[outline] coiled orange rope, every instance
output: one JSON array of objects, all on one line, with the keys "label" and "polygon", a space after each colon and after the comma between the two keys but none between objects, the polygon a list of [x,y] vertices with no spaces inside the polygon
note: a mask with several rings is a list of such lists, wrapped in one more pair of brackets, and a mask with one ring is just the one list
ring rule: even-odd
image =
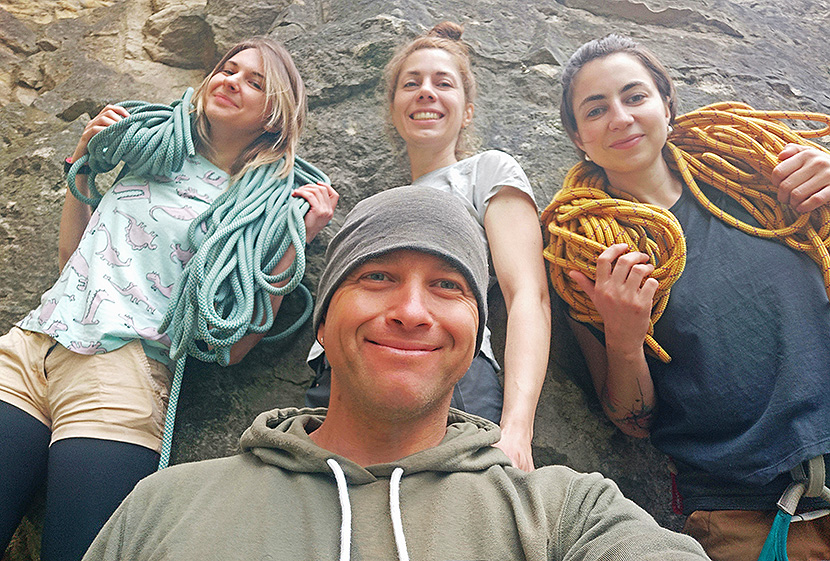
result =
[{"label": "coiled orange rope", "polygon": [[[809,146],[830,153],[827,149],[806,139],[830,134],[830,116],[816,113],[769,111],[757,111],[744,104],[727,102],[710,105],[677,118],[667,148],[670,155],[668,165],[678,173],[701,205],[724,222],[748,234],[764,238],[774,238],[799,251],[805,252],[820,266],[827,291],[830,297],[830,205],[825,205],[809,213],[799,214],[776,200],[777,192],[770,179],[773,169],[779,162],[778,155],[788,142]],[[569,306],[571,318],[603,329],[602,319],[590,299],[566,273],[576,269],[594,280],[598,255],[613,243],[624,243],[648,255],[655,269],[651,276],[659,282],[652,309],[651,322],[645,342],[647,349],[665,363],[671,358],[653,338],[653,326],[665,310],[672,285],[679,277],[685,265],[686,249],[681,226],[670,212],[657,206],[640,203],[626,194],[614,191],[608,184],[604,171],[594,164],[580,162],[569,171],[562,188],[542,214],[547,246],[544,250],[554,288]],[[701,191],[695,180],[700,180],[722,191],[737,201],[759,222],[760,228],[747,224],[716,207]],[[817,130],[792,130],[780,120],[798,120],[820,122],[826,126]]]}]

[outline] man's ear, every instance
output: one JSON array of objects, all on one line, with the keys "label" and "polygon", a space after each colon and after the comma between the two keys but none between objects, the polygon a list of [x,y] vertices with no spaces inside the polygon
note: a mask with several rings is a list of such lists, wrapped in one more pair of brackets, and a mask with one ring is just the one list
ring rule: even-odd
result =
[{"label": "man's ear", "polygon": [[323,337],[325,325],[325,319],[322,319],[317,329],[317,332],[316,337],[321,346],[325,346],[323,344]]}]

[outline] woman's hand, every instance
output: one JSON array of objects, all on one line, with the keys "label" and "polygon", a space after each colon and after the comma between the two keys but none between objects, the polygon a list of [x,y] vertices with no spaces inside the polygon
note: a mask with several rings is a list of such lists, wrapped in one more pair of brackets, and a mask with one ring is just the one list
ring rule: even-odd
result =
[{"label": "woman's hand", "polygon": [[298,188],[293,192],[293,196],[304,198],[309,203],[310,207],[304,218],[306,229],[306,239],[307,243],[311,242],[314,238],[328,223],[331,219],[339,199],[339,194],[329,185],[322,183],[308,184]]},{"label": "woman's hand", "polygon": [[604,348],[584,325],[573,322],[574,332],[583,350],[597,394],[606,414],[625,434],[640,438],[649,435],[655,403],[654,389],[644,352],[643,344],[649,328],[653,299],[659,284],[657,280],[649,277],[654,269],[645,253],[630,251],[627,244],[615,244],[603,251],[597,261],[595,283],[579,271],[572,271],[568,274],[589,296],[603,319],[605,338]]},{"label": "woman's hand", "polygon": [[627,353],[641,352],[643,343],[649,328],[654,296],[659,285],[658,280],[648,277],[654,270],[654,266],[649,263],[648,255],[635,251],[629,252],[628,244],[615,244],[604,250],[597,260],[595,283],[579,271],[570,271],[569,275],[591,299],[603,320],[606,340],[606,345]]},{"label": "woman's hand", "polygon": [[503,429],[501,438],[494,446],[502,450],[512,462],[513,466],[527,472],[533,471],[535,468],[532,456],[532,450],[531,446],[532,434],[528,436],[522,435],[514,435],[507,429]]},{"label": "woman's hand", "polygon": [[780,203],[788,204],[799,213],[807,213],[830,201],[830,155],[815,148],[796,144],[789,144],[777,155],[781,161],[773,170],[771,180],[778,189],[778,199]]},{"label": "woman's hand", "polygon": [[102,111],[88,122],[85,127],[78,144],[72,157],[73,162],[88,152],[87,147],[89,142],[94,135],[113,124],[130,115],[129,111],[123,107],[115,105],[107,105]]}]

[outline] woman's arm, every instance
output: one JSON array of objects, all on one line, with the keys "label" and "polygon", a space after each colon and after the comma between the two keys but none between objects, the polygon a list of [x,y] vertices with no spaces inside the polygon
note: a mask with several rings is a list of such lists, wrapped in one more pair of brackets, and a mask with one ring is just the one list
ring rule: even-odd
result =
[{"label": "woman's arm", "polygon": [[[67,188],[61,216],[59,235],[59,266],[61,270],[77,248],[81,238],[91,216],[91,210],[89,206],[76,199]],[[76,148],[71,158],[73,162],[87,154],[87,147],[90,140],[93,136],[110,125],[124,118],[129,116],[129,112],[123,107],[108,104],[99,114],[87,123]],[[81,193],[88,196],[87,179],[86,175],[78,174],[76,178],[76,186]]]},{"label": "woman's arm", "polygon": [[[304,218],[306,229],[306,239],[309,244],[331,219],[339,198],[338,193],[329,185],[319,183],[306,185],[295,190],[292,195],[308,200],[310,207]],[[241,361],[244,357],[265,335],[261,333],[252,333],[245,336],[231,347],[229,364],[235,364]],[[296,255],[294,246],[290,246],[271,274],[275,275],[288,269]],[[271,294],[270,296],[273,313],[276,315],[280,307],[283,297]],[[286,285],[288,280],[274,286]]]},{"label": "woman's arm", "polygon": [[508,315],[504,359],[505,387],[501,422],[502,438],[497,445],[510,457],[516,467],[529,471],[533,469],[531,446],[536,408],[547,368],[550,344],[550,300],[542,252],[543,247],[540,227],[535,207],[527,194],[511,187],[503,187],[489,202],[484,221],[494,268],[505,302]]},{"label": "woman's arm", "polygon": [[649,434],[655,402],[654,386],[645,357],[643,345],[649,326],[653,298],[659,283],[649,276],[655,268],[648,261],[648,255],[635,251],[629,252],[627,244],[616,244],[605,250],[597,260],[596,282],[592,282],[582,273],[573,271],[569,274],[589,296],[603,319],[605,338],[604,347],[585,326],[571,321],[571,325],[585,357],[598,396],[606,415],[626,434],[636,437],[645,437]]}]

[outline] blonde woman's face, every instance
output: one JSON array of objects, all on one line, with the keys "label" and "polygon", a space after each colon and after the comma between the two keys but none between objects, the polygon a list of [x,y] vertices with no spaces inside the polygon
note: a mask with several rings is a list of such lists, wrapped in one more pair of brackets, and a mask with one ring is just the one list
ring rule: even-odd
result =
[{"label": "blonde woman's face", "polygon": [[265,81],[262,58],[258,50],[253,48],[248,48],[237,53],[228,60],[217,73],[210,78],[206,92],[205,113],[213,129],[223,126],[235,130],[238,134],[249,135],[255,138],[262,134],[268,115],[268,105],[264,85]]}]

